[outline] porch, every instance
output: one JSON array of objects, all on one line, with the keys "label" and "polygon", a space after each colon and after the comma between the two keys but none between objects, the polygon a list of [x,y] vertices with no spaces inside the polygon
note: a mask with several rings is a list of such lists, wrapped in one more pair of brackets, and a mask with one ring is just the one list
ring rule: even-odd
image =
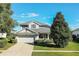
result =
[{"label": "porch", "polygon": [[39,35],[39,39],[49,39],[49,33],[40,33]]}]

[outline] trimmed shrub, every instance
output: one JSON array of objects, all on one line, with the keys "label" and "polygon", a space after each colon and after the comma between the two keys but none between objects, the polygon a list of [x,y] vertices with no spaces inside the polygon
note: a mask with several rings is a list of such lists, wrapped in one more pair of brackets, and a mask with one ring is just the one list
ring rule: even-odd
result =
[{"label": "trimmed shrub", "polygon": [[8,42],[11,43],[16,43],[18,41],[16,40],[14,35],[9,35],[8,37],[7,35]]},{"label": "trimmed shrub", "polygon": [[52,43],[52,40],[50,40],[46,39],[45,41],[44,39],[44,43],[48,43],[46,44],[51,43]]},{"label": "trimmed shrub", "polygon": [[41,39],[43,40],[35,40],[34,44],[37,45],[41,45],[45,46],[49,44],[50,43],[52,43],[52,41],[47,39],[45,40]]},{"label": "trimmed shrub", "polygon": [[35,40],[34,44],[42,44],[44,40]]},{"label": "trimmed shrub", "polygon": [[7,44],[7,40],[5,39],[0,39],[0,48],[2,48],[6,46]]},{"label": "trimmed shrub", "polygon": [[49,47],[56,47],[55,43],[54,45],[53,42],[53,41],[46,39],[42,39],[44,40],[35,40],[35,43],[34,44],[38,46],[42,46]]},{"label": "trimmed shrub", "polygon": [[15,39],[11,39],[7,42],[12,43],[16,43],[18,41]]}]

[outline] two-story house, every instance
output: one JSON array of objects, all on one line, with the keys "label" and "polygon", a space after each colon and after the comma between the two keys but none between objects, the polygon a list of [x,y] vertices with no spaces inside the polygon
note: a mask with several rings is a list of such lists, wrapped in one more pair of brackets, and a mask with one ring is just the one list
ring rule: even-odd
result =
[{"label": "two-story house", "polygon": [[33,43],[35,41],[33,40],[44,39],[49,39],[50,30],[50,26],[46,24],[38,22],[39,21],[30,21],[26,22],[19,25],[22,27],[22,30],[18,32],[17,33],[17,37],[15,38],[19,41],[17,42],[20,42]]}]

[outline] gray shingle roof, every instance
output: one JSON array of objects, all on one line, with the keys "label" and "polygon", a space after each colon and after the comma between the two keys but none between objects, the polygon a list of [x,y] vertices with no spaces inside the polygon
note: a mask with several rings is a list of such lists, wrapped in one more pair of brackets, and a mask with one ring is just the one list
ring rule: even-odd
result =
[{"label": "gray shingle roof", "polygon": [[29,25],[29,23],[33,22],[39,25],[40,26],[51,27],[49,25],[36,21],[30,21],[26,22],[19,25]]},{"label": "gray shingle roof", "polygon": [[41,27],[37,29],[31,29],[34,31],[38,33],[50,33],[50,28],[45,27]]},{"label": "gray shingle roof", "polygon": [[33,36],[37,34],[33,33],[18,33],[15,35],[22,36]]},{"label": "gray shingle roof", "polygon": [[[18,35],[22,35],[20,36],[24,35],[22,36],[28,36],[37,35],[39,33],[50,33],[50,26],[46,25],[48,24],[41,23],[37,21],[30,21],[20,24],[23,25],[29,25],[29,23],[33,22],[39,25],[40,26],[42,26],[37,29],[30,29],[26,28],[25,30],[29,30],[31,32],[24,31],[26,32],[22,32],[20,31],[15,34]],[[21,33],[20,34],[20,32],[21,32]]]},{"label": "gray shingle roof", "polygon": [[[25,32],[21,32],[22,30],[16,33],[16,35],[23,36],[30,36],[37,35],[37,33],[33,31],[28,29],[24,29],[25,30],[26,30]],[[27,30],[31,31],[29,33]]]},{"label": "gray shingle roof", "polygon": [[37,29],[30,29],[32,30],[28,29],[24,29],[27,30],[31,31],[29,32],[25,31],[27,32],[21,32],[22,30],[16,33],[16,35],[23,36],[30,36],[37,35],[39,33],[50,33],[50,28],[45,27],[41,27]]}]

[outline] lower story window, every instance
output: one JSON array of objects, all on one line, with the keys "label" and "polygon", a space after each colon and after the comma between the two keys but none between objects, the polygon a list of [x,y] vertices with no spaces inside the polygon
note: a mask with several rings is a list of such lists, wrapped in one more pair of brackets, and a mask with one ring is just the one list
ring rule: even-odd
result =
[{"label": "lower story window", "polygon": [[39,34],[39,38],[47,38],[48,36],[48,34]]}]

